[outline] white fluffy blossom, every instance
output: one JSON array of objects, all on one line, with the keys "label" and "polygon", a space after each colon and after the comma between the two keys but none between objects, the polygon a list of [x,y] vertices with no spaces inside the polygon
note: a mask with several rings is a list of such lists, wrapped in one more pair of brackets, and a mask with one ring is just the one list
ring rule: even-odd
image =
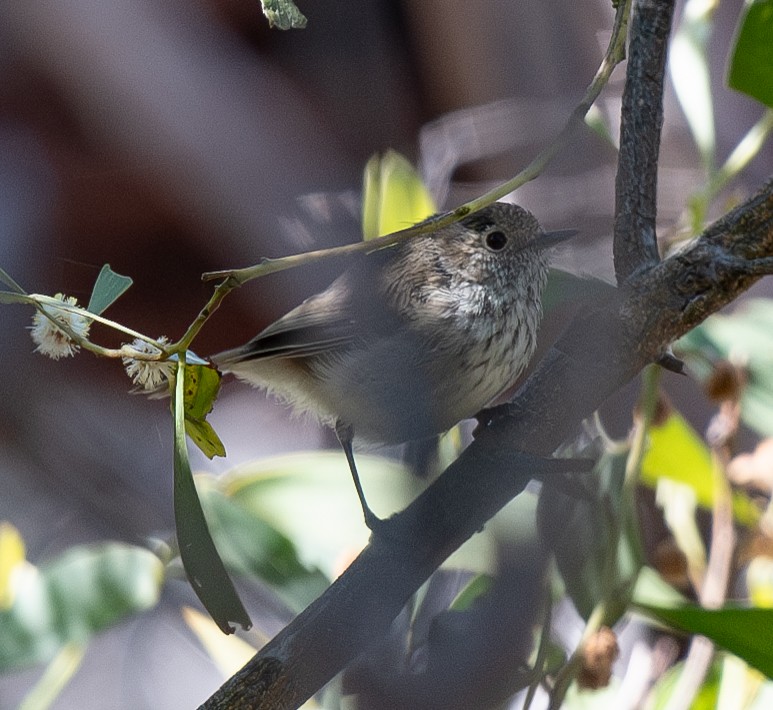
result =
[{"label": "white fluffy blossom", "polygon": [[[66,327],[74,334],[82,338],[87,338],[91,322],[88,317],[79,313],[63,309],[53,304],[47,304],[40,307],[50,318],[38,310],[33,317],[33,324],[30,328],[32,338],[36,345],[35,351],[57,360],[62,357],[74,356],[80,347],[59,325]],[[76,298],[57,293],[54,298],[69,306],[75,306],[77,302]]]},{"label": "white fluffy blossom", "polygon": [[[123,362],[127,373],[134,383],[145,390],[152,391],[170,379],[174,372],[175,363],[171,361],[156,361],[137,359],[133,357],[123,357]],[[161,352],[157,347],[146,341],[138,338],[131,343],[131,348],[140,353],[151,355],[155,355]],[[157,340],[163,344],[168,343],[168,338],[163,336]]]}]

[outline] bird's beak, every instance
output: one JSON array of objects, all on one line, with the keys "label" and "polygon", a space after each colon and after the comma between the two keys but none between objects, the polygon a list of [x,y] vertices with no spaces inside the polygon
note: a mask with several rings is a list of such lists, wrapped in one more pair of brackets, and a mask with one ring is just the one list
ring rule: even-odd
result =
[{"label": "bird's beak", "polygon": [[557,231],[545,232],[536,242],[535,246],[540,250],[551,248],[571,238],[579,233],[579,230],[559,230]]}]

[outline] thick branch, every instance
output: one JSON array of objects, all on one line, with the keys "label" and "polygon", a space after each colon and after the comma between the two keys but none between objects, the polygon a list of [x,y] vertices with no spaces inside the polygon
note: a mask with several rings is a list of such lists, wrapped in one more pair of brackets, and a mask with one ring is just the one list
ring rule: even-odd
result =
[{"label": "thick branch", "polygon": [[614,261],[618,284],[622,285],[631,275],[656,263],[659,259],[655,229],[657,174],[660,137],[663,115],[662,97],[668,40],[674,7],[674,0],[635,0],[630,30],[630,43],[621,118],[620,148],[616,181],[616,199],[614,233]]},{"label": "thick branch", "polygon": [[528,450],[542,456],[550,453],[578,428],[579,423],[674,340],[739,295],[764,274],[773,272],[773,179],[759,193],[712,226],[690,249],[653,266],[617,292],[617,297],[579,318],[552,348],[506,410],[506,414],[495,419],[434,484],[404,511],[391,519],[390,539],[376,536],[345,573],[317,600],[267,645],[202,706],[205,710],[251,708],[295,708],[385,633],[406,599],[455,549],[513,497],[533,475],[543,475],[566,467],[518,452]]},{"label": "thick branch", "polygon": [[501,417],[496,418],[431,487],[403,512],[391,519],[389,538],[376,536],[340,579],[230,680],[202,707],[211,708],[291,708],[299,705],[363,651],[382,638],[407,599],[451,553],[519,492],[529,479],[564,467],[523,453],[527,450],[538,456],[548,455],[578,428],[579,423],[675,339],[742,292],[763,274],[773,272],[773,184],[715,225],[688,251],[658,264],[655,236],[655,195],[666,44],[673,8],[671,1],[639,0],[636,7],[623,118],[615,232],[615,264],[621,289],[614,298],[577,319],[542,362]]}]

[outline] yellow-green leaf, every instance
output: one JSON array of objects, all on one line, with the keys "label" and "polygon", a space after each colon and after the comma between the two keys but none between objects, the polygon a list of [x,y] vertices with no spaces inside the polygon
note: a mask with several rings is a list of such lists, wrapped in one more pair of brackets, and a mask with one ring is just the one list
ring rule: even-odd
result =
[{"label": "yellow-green leaf", "polygon": [[211,425],[205,419],[191,419],[186,417],[185,422],[185,427],[186,433],[201,451],[210,459],[216,456],[225,457],[226,453],[225,447],[217,434]]},{"label": "yellow-green leaf", "polygon": [[7,273],[4,269],[0,268],[0,283],[3,283],[13,291],[19,294],[24,294],[26,293],[22,287]]},{"label": "yellow-green leaf", "polygon": [[7,522],[1,522],[0,527],[0,609],[9,609],[13,602],[13,588],[11,584],[11,575],[17,566],[25,561],[25,546],[20,534],[14,526]]},{"label": "yellow-green leaf", "polygon": [[184,409],[186,418],[195,419],[203,419],[212,409],[215,400],[219,392],[221,376],[214,368],[207,366],[186,364],[184,386]]},{"label": "yellow-green leaf", "polygon": [[208,458],[226,455],[225,447],[212,426],[206,421],[206,417],[212,409],[215,400],[219,392],[221,376],[215,369],[208,366],[186,364],[185,371],[183,403],[185,423],[185,431],[191,439]]},{"label": "yellow-green leaf", "polygon": [[436,206],[416,171],[409,161],[394,150],[389,150],[382,156],[376,154],[368,162],[364,171],[363,188],[363,238],[367,240],[404,229],[425,219],[436,212]]},{"label": "yellow-green leaf", "polygon": [[[712,508],[714,496],[714,473],[710,450],[684,419],[674,410],[662,424],[651,426],[649,433],[649,447],[643,459],[641,469],[641,482],[654,487],[660,478],[667,478],[689,485],[695,492],[698,504],[705,508]],[[744,524],[754,525],[759,517],[759,511],[749,498],[739,492],[733,494],[733,509],[736,520]]]}]

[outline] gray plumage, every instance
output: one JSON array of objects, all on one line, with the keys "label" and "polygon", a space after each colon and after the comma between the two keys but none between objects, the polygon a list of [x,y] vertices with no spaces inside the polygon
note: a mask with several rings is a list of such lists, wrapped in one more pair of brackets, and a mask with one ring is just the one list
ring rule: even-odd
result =
[{"label": "gray plumage", "polygon": [[548,262],[545,249],[570,234],[544,235],[536,219],[522,207],[498,202],[454,224],[360,259],[323,291],[313,296],[272,324],[245,345],[212,357],[218,368],[277,395],[298,410],[311,412],[325,423],[350,427],[357,436],[372,442],[394,443],[423,438],[445,431],[464,418],[471,417],[515,381],[533,354],[541,312],[541,294],[547,280]]}]

